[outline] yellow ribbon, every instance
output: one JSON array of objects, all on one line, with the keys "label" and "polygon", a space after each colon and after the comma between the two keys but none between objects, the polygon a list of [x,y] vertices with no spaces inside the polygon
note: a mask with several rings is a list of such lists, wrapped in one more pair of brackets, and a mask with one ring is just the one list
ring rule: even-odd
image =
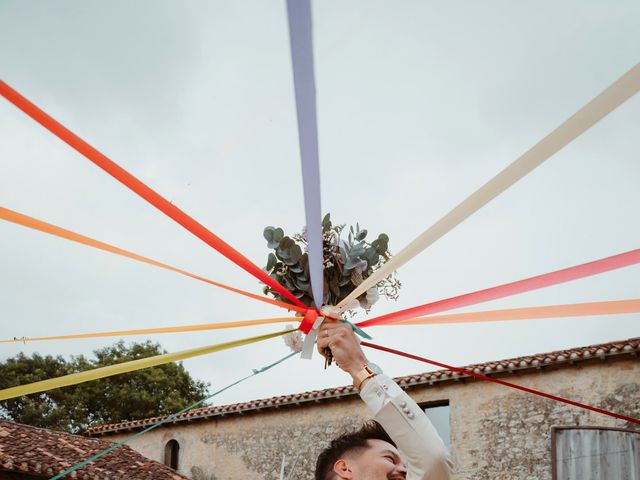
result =
[{"label": "yellow ribbon", "polygon": [[424,232],[370,276],[337,306],[341,312],[347,309],[348,303],[382,280],[421,252],[541,164],[634,95],[640,90],[640,63],[630,70],[529,150],[517,159]]},{"label": "yellow ribbon", "polygon": [[32,341],[60,340],[77,339],[94,338],[120,336],[156,334],[199,331],[222,329],[279,323],[300,322],[301,317],[283,317],[281,318],[273,318],[228,322],[224,322],[168,327],[163,327],[114,331],[62,335],[28,338],[30,337],[16,337],[12,339],[8,339],[0,340],[0,343],[24,343]]},{"label": "yellow ribbon", "polygon": [[164,364],[246,345],[284,335],[296,330],[286,330],[278,332],[213,345],[185,350],[173,353],[169,353],[94,369],[14,387],[0,390],[0,401],[30,394],[82,383]]}]

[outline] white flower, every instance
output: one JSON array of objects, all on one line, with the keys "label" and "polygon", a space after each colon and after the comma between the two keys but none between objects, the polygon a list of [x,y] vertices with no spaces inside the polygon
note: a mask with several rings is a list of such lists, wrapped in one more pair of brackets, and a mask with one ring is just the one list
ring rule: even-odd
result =
[{"label": "white flower", "polygon": [[379,297],[379,293],[377,287],[374,286],[367,290],[365,299],[359,301],[361,308],[368,310],[378,301]]},{"label": "white flower", "polygon": [[[293,331],[287,334],[283,337],[285,343],[292,351],[297,353],[302,351],[303,344],[302,333],[298,330]],[[288,330],[294,328],[293,325],[288,324],[285,328]]]}]

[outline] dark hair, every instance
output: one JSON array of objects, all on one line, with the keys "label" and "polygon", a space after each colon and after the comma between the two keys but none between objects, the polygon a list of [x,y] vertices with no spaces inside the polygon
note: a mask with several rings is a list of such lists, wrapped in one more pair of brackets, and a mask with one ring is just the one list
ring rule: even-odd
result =
[{"label": "dark hair", "polygon": [[329,446],[320,453],[316,463],[315,476],[315,480],[328,480],[328,475],[332,470],[335,462],[344,457],[346,453],[369,448],[368,440],[382,440],[396,446],[393,441],[378,422],[372,420],[367,422],[358,430],[346,433],[332,440]]}]

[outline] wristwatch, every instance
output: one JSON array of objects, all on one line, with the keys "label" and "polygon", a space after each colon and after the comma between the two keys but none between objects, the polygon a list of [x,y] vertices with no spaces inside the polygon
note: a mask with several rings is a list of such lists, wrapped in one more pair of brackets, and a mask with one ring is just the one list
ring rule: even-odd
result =
[{"label": "wristwatch", "polygon": [[354,377],[353,383],[356,389],[360,390],[360,388],[364,382],[366,380],[378,374],[382,373],[381,369],[377,365],[370,363],[363,366],[362,370],[359,371]]}]

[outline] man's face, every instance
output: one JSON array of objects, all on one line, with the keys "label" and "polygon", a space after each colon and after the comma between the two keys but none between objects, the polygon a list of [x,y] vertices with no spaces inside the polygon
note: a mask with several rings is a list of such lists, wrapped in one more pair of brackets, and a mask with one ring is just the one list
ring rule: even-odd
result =
[{"label": "man's face", "polygon": [[347,455],[344,460],[345,466],[348,470],[347,475],[343,477],[355,480],[403,480],[406,478],[407,470],[405,465],[401,458],[397,449],[392,445],[382,440],[368,440],[369,448],[360,451],[352,455]]}]

